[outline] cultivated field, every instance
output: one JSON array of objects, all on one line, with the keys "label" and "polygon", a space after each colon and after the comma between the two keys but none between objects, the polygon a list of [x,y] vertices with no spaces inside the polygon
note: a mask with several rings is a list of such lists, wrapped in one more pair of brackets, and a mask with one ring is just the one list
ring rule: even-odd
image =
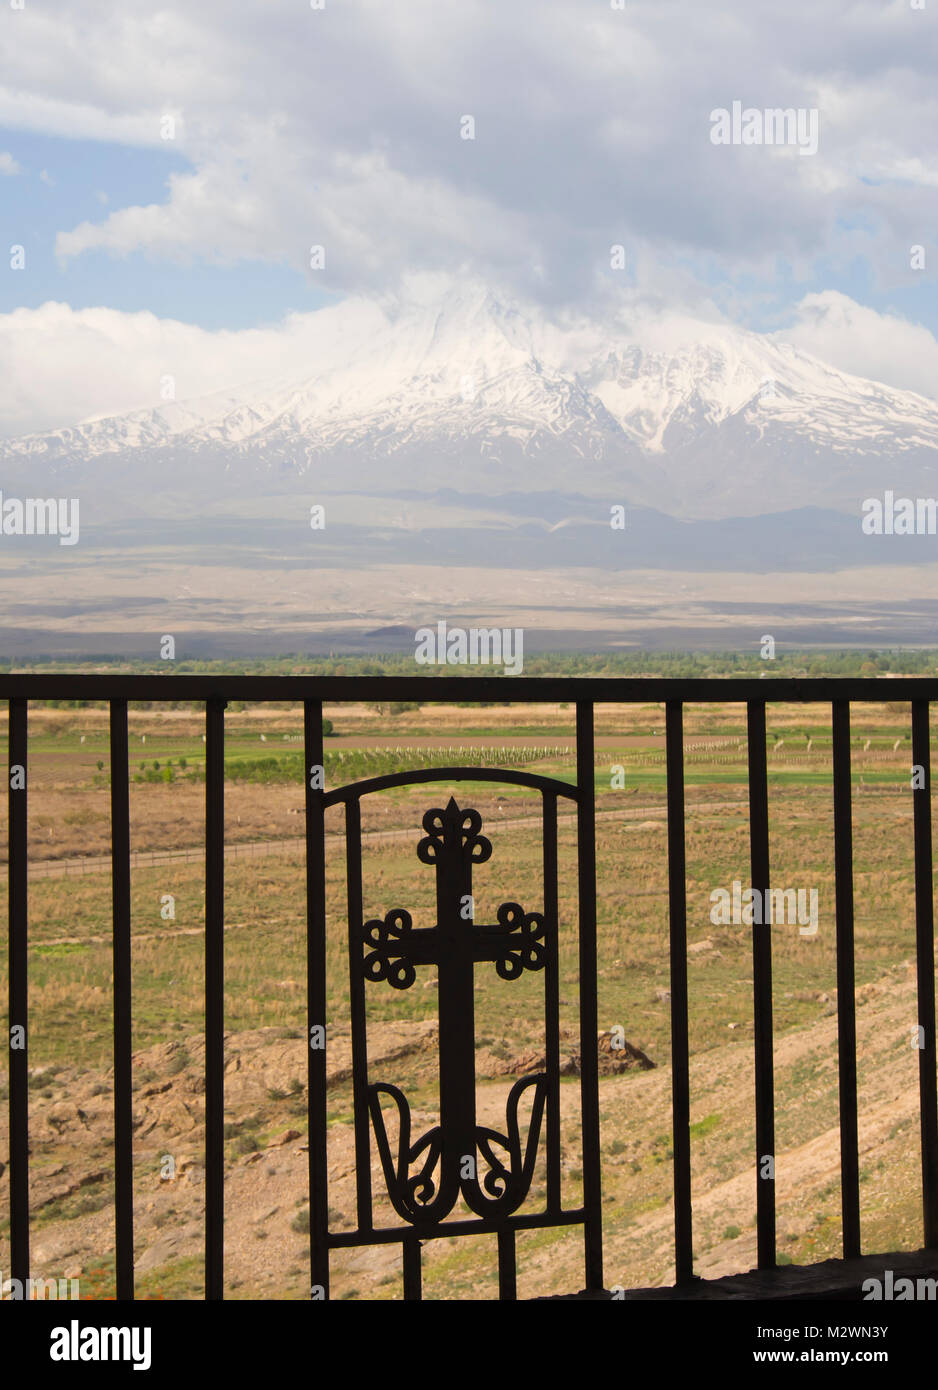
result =
[{"label": "cultivated field", "polygon": [[[286,707],[230,707],[226,720],[226,837],[239,851],[226,863],[227,1271],[230,1297],[302,1297],[307,1289],[302,711]],[[99,859],[109,852],[107,717],[105,710],[30,708],[30,1039],[34,1275],[61,1276],[79,1269],[86,1294],[113,1295],[110,877]],[[196,710],[131,709],[137,1260],[141,1296],[201,1296],[203,980],[203,721]],[[598,706],[596,764],[600,1027],[616,1027],[656,1065],[615,1074],[607,1051],[601,1084],[607,1284],[642,1285],[671,1279],[670,1040],[663,708]],[[699,1273],[748,1269],[755,1261],[751,928],[711,924],[711,891],[750,881],[744,709],[701,705],[686,709],[687,854],[695,1236]],[[812,937],[787,924],[773,928],[780,1258],[802,1263],[840,1253],[830,711],[822,705],[769,707],[771,876],[780,887],[818,889],[819,927]],[[855,854],[861,1173],[865,1250],[921,1246],[915,994],[909,707],[887,703],[853,709]],[[419,926],[432,924],[434,874],[415,857],[422,811],[450,797],[479,810],[495,852],[475,876],[476,920],[489,922],[504,899],[541,907],[539,798],[517,787],[444,783],[372,796],[363,801],[365,912],[369,917],[407,906]],[[398,767],[479,762],[573,779],[574,709],[566,706],[423,707],[394,713],[357,706],[328,707],[327,787]],[[342,824],[337,810],[329,818],[330,1204],[335,1226],[350,1228],[354,1209]],[[502,1128],[506,1092],[542,1046],[542,978],[533,974],[508,984],[480,966],[475,990],[480,1117]],[[369,986],[373,1077],[403,1086],[422,1125],[434,1115],[435,972],[425,966],[408,992]],[[569,1072],[563,1083],[566,1200],[575,1200],[581,1176],[576,1140],[577,1067],[575,822],[560,820],[561,1014]],[[424,1246],[426,1297],[495,1297],[494,1240],[483,1237]],[[519,1240],[519,1295],[574,1290],[582,1285],[581,1238],[532,1231]],[[397,1252],[391,1246],[336,1256],[333,1275],[340,1297],[401,1297]],[[8,1222],[0,1219],[0,1269],[9,1269]],[[0,1113],[0,1160],[7,1155],[6,1105]],[[0,1203],[6,1208],[9,1172],[0,1175]]]}]

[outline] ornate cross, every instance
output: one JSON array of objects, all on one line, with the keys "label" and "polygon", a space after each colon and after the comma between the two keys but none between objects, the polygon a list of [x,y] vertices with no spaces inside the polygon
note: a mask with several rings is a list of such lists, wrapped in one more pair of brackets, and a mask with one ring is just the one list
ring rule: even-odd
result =
[{"label": "ornate cross", "polygon": [[[473,809],[461,810],[452,797],[445,809],[431,809],[422,817],[427,836],[417,844],[418,859],[436,869],[437,925],[415,931],[410,913],[400,908],[356,928],[364,952],[361,968],[366,980],[405,990],[414,983],[418,964],[438,967],[440,1123],[412,1144],[410,1138],[410,1108],[401,1090],[384,1082],[368,1085],[368,1099],[389,1196],[399,1215],[415,1224],[440,1221],[453,1207],[461,1194],[472,1211],[487,1217],[511,1213],[525,1200],[533,1172],[547,1087],[545,1072],[516,1081],[507,1101],[507,1135],[477,1125],[475,1083],[474,965],[491,960],[502,980],[517,979],[525,969],[540,970],[548,963],[544,915],[526,912],[514,901],[500,905],[493,925],[477,925],[472,918],[472,867],[491,858],[491,842],[480,834],[481,816]],[[396,1101],[400,1123],[397,1162],[393,1158],[381,1108],[382,1092]],[[523,1091],[536,1088],[526,1144],[522,1155],[517,1108]],[[478,1174],[480,1153],[488,1169],[481,1185]],[[505,1151],[507,1161],[493,1153],[493,1144]]]}]

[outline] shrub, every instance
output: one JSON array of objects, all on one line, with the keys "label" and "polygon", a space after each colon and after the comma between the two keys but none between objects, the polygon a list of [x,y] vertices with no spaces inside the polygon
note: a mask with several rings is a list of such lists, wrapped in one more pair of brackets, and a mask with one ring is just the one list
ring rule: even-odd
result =
[{"label": "shrub", "polygon": [[185,1069],[190,1064],[190,1058],[188,1052],[184,1049],[177,1050],[169,1061],[166,1069],[168,1075],[176,1075]]}]

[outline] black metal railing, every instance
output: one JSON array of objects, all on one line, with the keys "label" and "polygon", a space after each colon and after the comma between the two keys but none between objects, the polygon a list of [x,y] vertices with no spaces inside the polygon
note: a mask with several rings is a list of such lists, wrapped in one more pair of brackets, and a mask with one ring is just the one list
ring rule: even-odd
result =
[{"label": "black metal railing", "polygon": [[[594,731],[594,704],[665,703],[666,726],[675,1262],[677,1284],[693,1280],[683,714],[686,703],[743,703],[747,707],[751,879],[763,896],[770,886],[766,702],[826,702],[832,707],[840,1137],[844,1257],[861,1252],[857,1104],[850,708],[852,702],[908,701],[911,709],[914,838],[921,1156],[924,1246],[938,1249],[938,1136],[929,707],[938,697],[938,681],[930,679],[709,680],[450,677],[427,678],[0,675],[0,698],[9,700],[9,1059],[11,1276],[24,1282],[30,1273],[27,925],[28,701],[81,699],[109,703],[112,836],[116,1288],[121,1300],[134,1297],[134,1237],[128,701],[205,703],[206,783],[205,810],[205,1296],[220,1300],[224,1287],[224,713],[227,701],[302,703],[304,709],[307,905],[307,1002],[311,1296],[328,1297],[331,1250],[392,1241],[401,1245],[404,1297],[421,1297],[420,1241],[434,1235],[495,1234],[501,1298],[516,1297],[515,1236],[520,1229],[580,1225],[584,1232],[586,1289],[603,1289],[598,1059]],[[397,909],[380,922],[362,920],[361,798],[391,786],[463,780],[518,783],[541,791],[543,891],[538,911],[503,903],[496,923],[457,932],[461,904],[471,899],[471,867],[492,853],[477,812],[455,803],[428,811],[417,856],[437,872],[437,924],[414,932],[406,909]],[[326,790],[323,770],[322,701],[429,700],[437,701],[573,702],[576,708],[576,781],[571,783],[520,772],[472,767],[423,769]],[[357,1223],[355,1231],[330,1231],[326,1131],[327,1044],[325,811],[339,803],[345,807]],[[407,988],[417,964],[435,963],[439,974],[440,1124],[412,1144],[407,1100],[395,1086],[369,1079],[365,998],[371,984]],[[509,1095],[505,1134],[477,1125],[471,978],[482,960],[508,982],[526,970],[543,971],[546,1050],[543,1071],[518,1081]],[[569,798],[576,806],[583,1200],[575,1209],[562,1207],[560,1178],[557,797]],[[755,1169],[759,1269],[776,1266],[771,932],[754,927],[752,940],[755,1071]],[[398,1226],[375,1226],[371,1190],[372,1133]],[[545,1209],[525,1209],[543,1118],[546,1162]],[[396,1160],[384,1125],[382,1096],[398,1107],[399,1135]],[[517,1106],[525,1089],[533,1092],[527,1144],[521,1146]],[[447,1219],[460,1196],[474,1213],[471,1219]],[[481,1152],[489,1169],[481,1183],[476,1163]]]}]

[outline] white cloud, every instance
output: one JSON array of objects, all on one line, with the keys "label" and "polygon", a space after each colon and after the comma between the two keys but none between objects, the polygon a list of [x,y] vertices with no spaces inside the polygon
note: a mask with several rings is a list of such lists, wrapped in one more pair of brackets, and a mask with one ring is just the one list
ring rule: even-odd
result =
[{"label": "white cloud", "polygon": [[835,290],[806,295],[799,303],[791,325],[773,336],[780,341],[786,341],[846,372],[934,398],[938,396],[938,342],[928,329],[894,314],[880,313]]},{"label": "white cloud", "polygon": [[0,176],[11,176],[19,174],[22,168],[9,152],[0,152]]},{"label": "white cloud", "polygon": [[[69,305],[50,301],[35,309],[21,308],[0,317],[0,376],[6,389],[0,394],[0,435],[11,436],[65,426],[92,417],[161,406],[160,385],[166,374],[174,377],[177,399],[202,396],[213,391],[241,386],[264,376],[296,374],[299,362],[312,372],[322,360],[322,341],[336,342],[328,326],[336,310],[290,315],[274,327],[236,331],[211,331],[146,312],[128,313],[106,308],[72,309]],[[380,315],[377,307],[346,302],[341,309],[347,332],[367,334],[370,316]]]},{"label": "white cloud", "polygon": [[[697,0],[633,0],[625,9],[571,0],[463,0],[447,7],[434,0],[367,0],[315,10],[290,0],[240,8],[235,25],[228,2],[205,0],[185,11],[153,9],[148,0],[123,0],[119,8],[74,0],[60,12],[24,11],[19,21],[17,91],[0,91],[0,121],[48,133],[159,146],[161,116],[172,111],[184,119],[176,142],[192,169],[171,178],[165,203],[111,209],[102,219],[63,227],[56,248],[64,261],[101,247],[118,256],[137,251],[172,260],[206,259],[225,265],[250,257],[306,269],[310,244],[326,245],[326,266],[316,283],[345,292],[388,287],[405,271],[463,266],[549,297],[578,297],[591,284],[611,242],[622,242],[636,256],[714,258],[729,272],[774,275],[780,256],[802,273],[822,256],[836,263],[848,220],[854,223],[849,252],[877,253],[902,234],[910,209],[922,227],[934,226],[938,205],[930,134],[938,121],[935,34],[917,12],[845,0],[768,0],[714,11]],[[737,99],[745,104],[820,107],[820,151],[813,158],[791,159],[785,150],[713,147],[709,112]],[[475,116],[476,140],[459,139],[459,120]]]},{"label": "white cloud", "polygon": [[85,102],[67,102],[32,93],[0,86],[0,126],[71,139],[89,139],[136,146],[159,145],[161,112],[157,110],[146,112],[110,113]]}]

